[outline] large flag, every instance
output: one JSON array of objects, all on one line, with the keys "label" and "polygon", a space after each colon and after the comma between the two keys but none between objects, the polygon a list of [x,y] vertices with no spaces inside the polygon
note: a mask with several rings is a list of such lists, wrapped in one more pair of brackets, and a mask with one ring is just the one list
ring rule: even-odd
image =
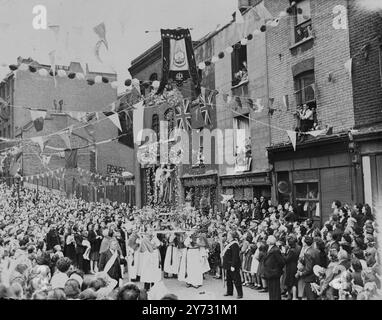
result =
[{"label": "large flag", "polygon": [[161,94],[163,91],[170,78],[180,86],[188,79],[191,78],[194,84],[197,96],[201,93],[200,85],[200,81],[193,48],[191,36],[189,29],[161,29],[162,45],[162,76],[161,83],[156,94]]}]

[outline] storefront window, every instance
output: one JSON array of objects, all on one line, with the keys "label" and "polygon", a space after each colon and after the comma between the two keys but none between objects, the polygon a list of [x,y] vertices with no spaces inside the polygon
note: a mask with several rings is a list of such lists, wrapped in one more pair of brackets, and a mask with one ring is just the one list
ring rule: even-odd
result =
[{"label": "storefront window", "polygon": [[318,182],[314,182],[310,183],[295,183],[295,190],[296,202],[299,214],[301,218],[307,218],[318,217],[320,216],[319,201]]}]

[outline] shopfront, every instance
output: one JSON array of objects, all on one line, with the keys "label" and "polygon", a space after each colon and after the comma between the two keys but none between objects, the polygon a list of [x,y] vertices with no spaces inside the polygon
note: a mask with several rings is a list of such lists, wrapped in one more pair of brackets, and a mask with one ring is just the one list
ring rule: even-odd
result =
[{"label": "shopfront", "polygon": [[234,200],[240,200],[253,201],[254,197],[258,197],[263,196],[269,199],[271,198],[271,184],[270,173],[244,173],[242,174],[222,176],[221,175],[220,180],[222,190],[222,194],[227,195],[233,195]]},{"label": "shopfront", "polygon": [[212,209],[216,210],[217,202],[217,174],[207,174],[205,175],[200,175],[196,176],[186,175],[181,178],[182,183],[184,191],[184,195],[185,203],[189,205],[198,209],[208,210],[212,208]]},{"label": "shopfront", "polygon": [[343,204],[351,204],[362,202],[362,198],[359,190],[360,184],[358,171],[352,155],[349,151],[349,141],[346,135],[339,137],[327,137],[308,142],[298,146],[295,152],[290,146],[272,147],[268,149],[271,163],[273,167],[274,174],[273,178],[275,182],[273,193],[278,203],[292,202],[297,208],[298,215],[301,219],[312,218],[319,226],[327,220],[332,212],[331,206],[334,200],[339,200]]}]

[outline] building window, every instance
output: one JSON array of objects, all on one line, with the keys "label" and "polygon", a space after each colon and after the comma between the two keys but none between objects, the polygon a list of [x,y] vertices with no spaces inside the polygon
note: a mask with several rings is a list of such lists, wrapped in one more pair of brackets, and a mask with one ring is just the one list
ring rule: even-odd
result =
[{"label": "building window", "polygon": [[300,218],[307,218],[320,217],[319,200],[319,191],[318,182],[312,182],[308,183],[295,183],[295,195],[298,213]]},{"label": "building window", "polygon": [[244,116],[235,117],[234,120],[234,153],[235,155],[239,152],[245,151],[248,140],[250,137],[250,129],[248,115],[244,115]]},{"label": "building window", "polygon": [[298,43],[312,36],[312,26],[311,15],[310,0],[303,0],[298,2],[294,7],[295,27],[294,26],[295,39],[295,43]]},{"label": "building window", "polygon": [[250,171],[251,163],[252,159],[251,150],[251,146],[250,127],[249,122],[248,115],[244,116],[234,117],[234,145],[235,167],[235,171],[240,172]]},{"label": "building window", "polygon": [[310,71],[305,72],[298,75],[294,78],[296,103],[298,104],[296,105],[301,105],[306,103],[308,104],[311,102],[315,101],[315,77],[314,70],[310,70]]},{"label": "building window", "polygon": [[246,45],[242,45],[238,42],[234,47],[234,49],[231,55],[232,65],[232,86],[237,86],[242,84],[248,82],[247,58],[247,47]]}]

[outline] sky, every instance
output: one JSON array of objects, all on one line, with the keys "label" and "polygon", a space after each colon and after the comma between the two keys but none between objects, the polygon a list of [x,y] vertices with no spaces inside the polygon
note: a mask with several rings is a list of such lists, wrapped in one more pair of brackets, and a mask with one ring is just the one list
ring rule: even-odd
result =
[{"label": "sky", "polygon": [[[4,76],[9,70],[7,66],[16,62],[17,56],[30,57],[43,64],[50,64],[49,52],[56,49],[56,63],[67,65],[70,61],[81,60],[88,63],[92,71],[116,71],[121,84],[129,75],[127,68],[131,65],[131,61],[160,40],[159,28],[174,28],[179,27],[192,28],[191,33],[194,41],[214,30],[219,24],[223,25],[229,22],[237,6],[237,0],[97,0],[0,0],[0,77]],[[32,24],[33,18],[37,15],[32,12],[36,5],[44,5],[47,10],[47,25],[59,25],[58,38],[51,29],[43,30],[35,30]],[[99,63],[95,57],[94,46],[98,39],[92,28],[102,22],[105,22],[109,51],[102,47],[100,53],[103,64]],[[155,32],[145,33],[147,29]]]}]

